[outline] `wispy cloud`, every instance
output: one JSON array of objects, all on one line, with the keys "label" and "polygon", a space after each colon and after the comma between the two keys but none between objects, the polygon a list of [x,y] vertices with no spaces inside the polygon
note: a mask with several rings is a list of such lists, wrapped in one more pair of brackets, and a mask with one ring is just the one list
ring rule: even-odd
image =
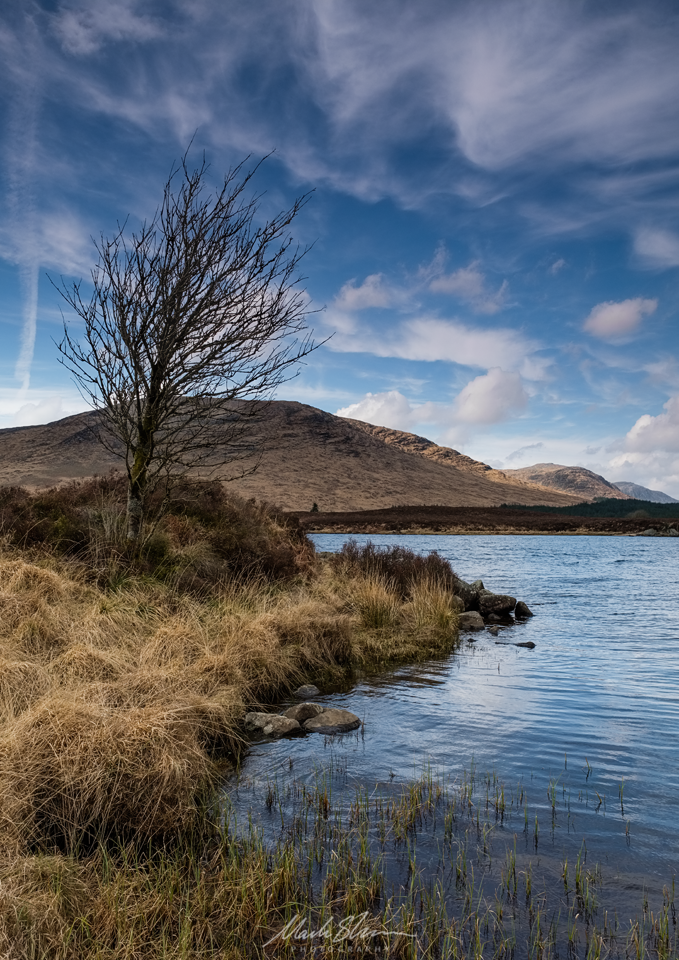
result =
[{"label": "wispy cloud", "polygon": [[[454,320],[445,320],[426,316],[403,321],[388,331],[370,327],[365,323],[357,324],[350,330],[341,328],[328,344],[330,349],[341,352],[365,352],[384,357],[394,357],[423,361],[445,361],[486,370],[496,366],[511,369],[521,369],[528,356],[540,348],[540,344],[523,336],[520,332],[510,328],[478,329]],[[333,315],[330,310],[327,321],[332,325]],[[539,367],[534,372],[544,373]]]},{"label": "wispy cloud", "polygon": [[469,303],[476,312],[486,314],[494,314],[503,308],[507,299],[509,288],[508,281],[504,280],[496,291],[488,290],[486,277],[479,268],[481,262],[477,260],[462,268],[447,274],[442,271],[433,276],[429,284],[429,289],[433,292],[454,295]]},{"label": "wispy cloud", "polygon": [[88,56],[99,51],[105,43],[123,41],[142,42],[157,38],[164,33],[162,26],[158,21],[139,11],[141,4],[131,0],[119,0],[114,4],[106,0],[89,0],[85,3],[73,0],[60,6],[53,18],[54,30],[65,50],[72,55]]},{"label": "wispy cloud", "polygon": [[634,250],[643,264],[651,268],[662,269],[679,266],[679,236],[667,230],[644,228],[637,232],[634,243]]},{"label": "wispy cloud", "polygon": [[510,462],[519,461],[527,459],[527,454],[528,454],[541,449],[545,446],[542,440],[534,443],[528,444],[521,447],[508,454],[505,459]]}]

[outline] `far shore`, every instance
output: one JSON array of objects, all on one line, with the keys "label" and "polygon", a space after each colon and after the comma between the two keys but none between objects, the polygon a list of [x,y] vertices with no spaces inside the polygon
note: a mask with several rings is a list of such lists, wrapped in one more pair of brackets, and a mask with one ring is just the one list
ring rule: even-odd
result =
[{"label": "far shore", "polygon": [[411,528],[399,530],[389,529],[390,530],[358,529],[352,526],[344,528],[335,526],[326,528],[307,528],[308,533],[317,534],[378,535],[397,536],[401,535],[436,536],[480,536],[484,535],[505,536],[578,536],[632,537],[644,535],[635,533],[611,531],[593,531],[586,529],[571,531],[534,530],[516,529],[503,529],[499,530],[495,528],[469,530],[456,528],[444,529]]},{"label": "far shore", "polygon": [[294,515],[307,533],[331,534],[452,536],[497,535],[530,536],[637,536],[652,528],[660,535],[669,533],[670,529],[679,530],[679,504],[676,516],[666,517],[640,516],[638,511],[632,516],[583,516],[515,508],[473,506],[467,507],[423,506],[401,506],[380,510],[345,512],[295,512]]}]

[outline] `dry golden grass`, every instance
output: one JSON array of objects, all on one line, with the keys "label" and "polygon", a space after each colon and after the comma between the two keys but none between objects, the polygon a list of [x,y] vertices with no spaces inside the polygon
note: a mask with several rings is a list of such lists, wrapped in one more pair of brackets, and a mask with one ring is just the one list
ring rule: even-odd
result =
[{"label": "dry golden grass", "polygon": [[[253,582],[225,587],[220,597],[201,600],[156,582],[130,579],[122,589],[109,593],[86,582],[76,566],[44,556],[34,562],[8,551],[0,554],[0,955],[19,958],[78,957],[84,928],[97,927],[100,946],[109,934],[117,945],[110,956],[184,956],[173,946],[124,949],[125,925],[139,937],[153,912],[175,916],[155,867],[152,884],[140,864],[107,872],[105,850],[120,843],[139,851],[161,842],[171,850],[205,826],[206,804],[217,780],[219,758],[237,755],[242,743],[239,725],[246,710],[275,699],[298,684],[331,671],[442,652],[456,642],[455,617],[449,601],[430,584],[412,590],[412,600],[402,601],[388,584],[372,576],[339,576],[320,561],[313,577],[282,586]],[[250,888],[262,880],[248,865],[235,866],[224,891],[211,891],[216,904],[205,920],[206,944],[212,930],[236,924],[235,902],[247,909]]]}]

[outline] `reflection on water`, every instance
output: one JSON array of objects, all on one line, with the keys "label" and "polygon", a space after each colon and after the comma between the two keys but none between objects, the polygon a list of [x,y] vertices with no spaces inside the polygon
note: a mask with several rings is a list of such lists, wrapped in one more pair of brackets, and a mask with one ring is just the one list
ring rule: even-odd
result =
[{"label": "reflection on water", "polygon": [[[397,783],[419,775],[425,763],[454,778],[474,763],[478,771],[496,771],[503,781],[526,789],[530,822],[539,815],[542,856],[574,861],[585,839],[589,860],[601,862],[605,878],[622,890],[660,890],[675,872],[679,857],[677,802],[679,798],[678,621],[679,580],[675,540],[615,537],[409,536],[372,536],[373,543],[402,543],[421,552],[437,549],[466,581],[481,578],[489,589],[525,600],[537,616],[500,633],[496,639],[486,632],[447,659],[360,678],[349,691],[325,694],[320,701],[347,708],[365,720],[362,732],[340,738],[309,737],[255,745],[242,768],[252,792],[242,785],[240,802],[251,805],[261,783],[276,776],[311,781],[331,757],[346,764],[346,802],[352,799],[356,784]],[[337,550],[347,537],[337,535],[315,535],[319,550]],[[533,640],[534,651],[506,644],[506,640]]]}]

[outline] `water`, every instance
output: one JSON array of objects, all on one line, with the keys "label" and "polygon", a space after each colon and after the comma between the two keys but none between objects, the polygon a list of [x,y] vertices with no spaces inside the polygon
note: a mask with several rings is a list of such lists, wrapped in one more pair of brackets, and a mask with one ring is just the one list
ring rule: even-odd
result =
[{"label": "water", "polygon": [[[540,825],[540,856],[545,864],[575,860],[584,840],[589,862],[600,862],[606,883],[629,908],[639,907],[643,890],[656,895],[672,878],[679,862],[679,621],[679,578],[675,540],[619,537],[374,536],[354,538],[392,545],[397,542],[423,553],[436,548],[464,580],[482,579],[487,588],[526,600],[536,617],[501,632],[496,639],[485,632],[446,659],[360,678],[350,690],[324,694],[318,701],[347,708],[365,720],[361,734],[324,739],[317,735],[255,745],[242,768],[251,789],[241,789],[240,802],[252,805],[263,783],[274,776],[311,780],[328,761],[346,763],[345,794],[350,799],[357,784],[394,784],[416,777],[427,762],[444,775],[461,776],[463,770],[494,771],[506,784],[522,784],[528,796],[527,814],[532,826],[536,814]],[[335,551],[347,539],[344,535],[314,535],[317,549]],[[524,811],[502,826],[509,837],[524,830]],[[535,650],[513,647],[516,640],[533,640]],[[556,797],[556,817],[548,793]]]}]

